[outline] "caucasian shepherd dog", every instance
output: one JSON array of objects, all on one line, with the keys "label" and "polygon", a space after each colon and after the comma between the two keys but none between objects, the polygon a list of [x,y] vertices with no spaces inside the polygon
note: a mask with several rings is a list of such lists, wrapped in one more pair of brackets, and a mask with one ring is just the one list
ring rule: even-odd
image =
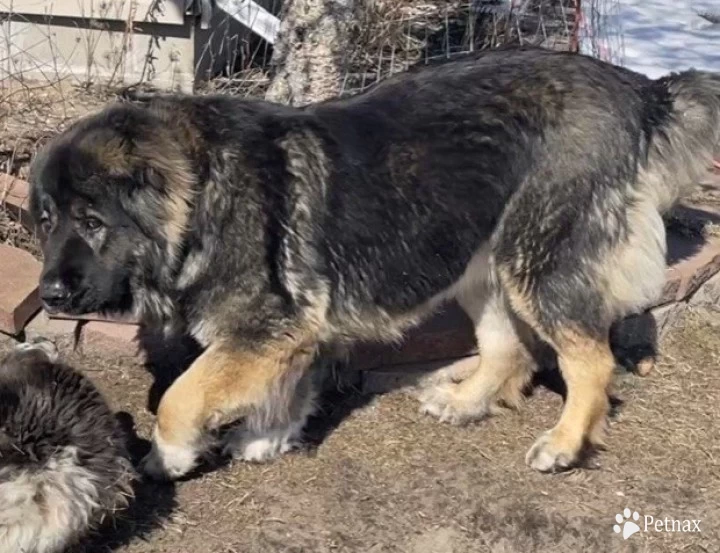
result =
[{"label": "caucasian shepherd dog", "polygon": [[0,553],[60,553],[99,526],[104,519],[127,506],[135,475],[125,447],[125,437],[103,397],[89,380],[69,367],[57,361],[57,352],[51,342],[22,343],[0,360]]},{"label": "caucasian shepherd dog", "polygon": [[394,341],[448,300],[456,299],[475,323],[482,358],[475,372],[460,383],[443,383],[425,395],[422,410],[446,422],[461,423],[483,417],[500,401],[515,404],[533,372],[536,346],[553,348],[569,392],[557,426],[540,436],[526,456],[527,464],[540,471],[554,471],[575,464],[584,445],[600,441],[608,408],[607,392],[614,366],[608,335],[613,322],[648,305],[660,293],[665,277],[665,233],[661,215],[695,184],[711,162],[720,140],[720,75],[690,71],[654,80],[590,58],[535,49],[506,49],[420,68],[398,75],[357,96],[296,108],[230,97],[170,96],[114,105],[75,124],[39,155],[32,169],[32,209],[46,237],[41,296],[47,310],[73,313],[133,311],[170,332],[189,332],[205,350],[160,400],[152,450],[143,464],[149,475],[176,478],[191,470],[208,444],[208,429],[243,417],[244,425],[228,437],[227,449],[241,459],[269,458],[288,449],[301,430],[313,402],[307,371],[320,347],[364,340]]}]

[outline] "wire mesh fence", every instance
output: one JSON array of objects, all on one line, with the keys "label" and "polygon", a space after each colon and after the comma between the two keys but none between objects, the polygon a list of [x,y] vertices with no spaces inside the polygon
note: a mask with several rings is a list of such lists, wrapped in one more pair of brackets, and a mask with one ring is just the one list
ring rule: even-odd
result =
[{"label": "wire mesh fence", "polygon": [[[377,0],[365,2],[354,30],[353,49],[346,54],[344,77],[338,87],[341,95],[354,94],[392,74],[416,64],[510,44],[531,44],[559,50],[580,51],[612,61],[620,58],[620,30],[608,28],[618,20],[609,16],[616,14],[619,0],[475,0],[471,2],[451,0],[420,1],[414,0]],[[239,58],[240,64],[226,66],[226,73],[209,82],[212,89],[244,95],[261,95],[268,83],[269,48],[246,48],[246,54]]]}]

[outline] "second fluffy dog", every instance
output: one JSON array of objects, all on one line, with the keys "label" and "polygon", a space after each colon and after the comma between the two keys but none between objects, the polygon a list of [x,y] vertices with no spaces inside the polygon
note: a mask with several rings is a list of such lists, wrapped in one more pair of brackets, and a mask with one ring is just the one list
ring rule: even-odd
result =
[{"label": "second fluffy dog", "polygon": [[126,506],[131,493],[134,472],[125,449],[125,440],[113,415],[102,396],[90,381],[69,367],[57,362],[57,351],[49,341],[20,344],[0,362],[0,553],[58,553],[75,543],[110,514]]}]

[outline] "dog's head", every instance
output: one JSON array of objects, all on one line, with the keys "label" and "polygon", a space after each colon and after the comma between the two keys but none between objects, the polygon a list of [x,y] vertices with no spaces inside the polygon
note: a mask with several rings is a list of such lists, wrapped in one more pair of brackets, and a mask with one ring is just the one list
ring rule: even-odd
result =
[{"label": "dog's head", "polygon": [[148,251],[167,257],[157,262],[168,264],[176,256],[187,220],[193,182],[189,161],[168,121],[151,110],[127,104],[119,104],[79,121],[39,153],[30,170],[30,207],[42,238],[44,262],[40,285],[41,298],[46,311],[76,314],[95,312],[125,312],[133,307],[133,283],[139,273],[153,269],[146,267]]},{"label": "dog's head", "polygon": [[39,339],[34,341],[20,343],[3,357],[0,361],[0,387],[22,386],[26,383],[40,385],[45,381],[49,372],[47,368],[58,360],[58,350],[52,342],[44,339]]},{"label": "dog's head", "polygon": [[51,381],[53,364],[57,361],[58,355],[57,348],[49,341],[41,339],[36,341],[21,343],[0,358],[0,457],[3,457],[3,452],[7,452],[9,445],[8,436],[5,432],[5,423],[19,404],[22,393],[29,388],[40,389],[46,388]]}]

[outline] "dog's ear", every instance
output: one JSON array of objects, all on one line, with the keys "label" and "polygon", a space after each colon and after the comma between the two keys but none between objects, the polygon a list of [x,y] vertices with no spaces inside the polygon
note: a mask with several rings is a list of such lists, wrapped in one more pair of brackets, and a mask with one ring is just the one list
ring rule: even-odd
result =
[{"label": "dog's ear", "polygon": [[107,116],[107,122],[114,135],[114,147],[118,149],[125,158],[125,166],[129,166],[132,181],[135,186],[133,191],[149,190],[166,193],[168,179],[186,162],[177,152],[181,149],[167,127],[167,123],[149,110],[129,104],[121,104],[110,109]]},{"label": "dog's ear", "polygon": [[136,190],[151,190],[160,192],[164,192],[166,187],[166,182],[165,178],[160,171],[153,167],[148,165],[144,165],[136,170],[133,180],[136,185]]},{"label": "dog's ear", "polygon": [[121,155],[126,157],[125,161],[134,165],[133,175],[138,179],[139,184],[148,185],[157,184],[157,176],[150,170],[146,171],[145,166],[152,166],[152,160],[157,155],[153,151],[153,144],[167,142],[165,123],[148,110],[129,104],[120,104],[107,109],[104,130],[112,135],[103,137],[108,142],[109,148],[116,150]]},{"label": "dog's ear", "polygon": [[33,386],[42,387],[50,380],[52,363],[48,358],[47,354],[39,349],[22,349],[16,348],[4,357],[0,364],[0,384],[12,389],[16,390],[26,386]]},{"label": "dog's ear", "polygon": [[130,137],[140,135],[148,123],[151,118],[150,114],[145,110],[137,106],[121,103],[107,109],[105,119],[106,127],[121,135]]}]

